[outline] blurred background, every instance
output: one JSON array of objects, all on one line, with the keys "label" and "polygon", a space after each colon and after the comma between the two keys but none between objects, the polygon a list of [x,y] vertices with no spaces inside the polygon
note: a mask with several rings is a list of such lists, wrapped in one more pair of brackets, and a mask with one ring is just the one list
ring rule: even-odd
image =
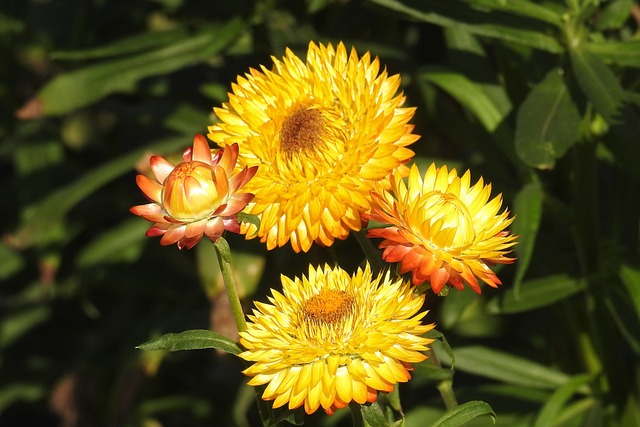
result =
[{"label": "blurred background", "polygon": [[[399,389],[408,426],[428,426],[445,412],[435,385],[451,376],[459,402],[482,400],[491,405],[501,426],[640,426],[639,376],[640,332],[640,266],[639,259],[640,165],[640,5],[632,0],[266,0],[262,1],[142,0],[1,0],[0,9],[0,426],[164,426],[259,425],[254,399],[235,357],[208,350],[169,353],[140,351],[134,347],[164,333],[209,328],[234,338],[235,331],[211,243],[203,242],[187,252],[143,236],[149,224],[127,210],[146,201],[135,184],[135,175],[146,170],[151,153],[174,158],[215,120],[211,109],[225,101],[232,82],[251,67],[267,66],[288,47],[304,57],[309,41],[339,43],[379,56],[390,74],[400,74],[407,105],[418,107],[413,122],[421,139],[411,147],[423,172],[431,161],[470,171],[474,181],[482,176],[516,216],[512,231],[520,236],[516,264],[497,268],[504,285],[500,289],[484,288],[482,295],[453,289],[448,296],[427,296],[428,322],[435,322],[456,356],[454,371],[446,351],[439,354],[444,367],[417,366],[413,380]],[[353,237],[330,248],[313,247],[308,254],[294,254],[288,247],[267,252],[261,243],[229,235],[235,274],[248,308],[272,287],[279,288],[279,274],[298,275],[307,271],[309,263],[338,262],[347,270],[356,268],[364,259]],[[347,409],[329,418],[322,413],[304,417],[307,425],[352,425]],[[488,416],[473,420],[469,425],[492,425]]]}]

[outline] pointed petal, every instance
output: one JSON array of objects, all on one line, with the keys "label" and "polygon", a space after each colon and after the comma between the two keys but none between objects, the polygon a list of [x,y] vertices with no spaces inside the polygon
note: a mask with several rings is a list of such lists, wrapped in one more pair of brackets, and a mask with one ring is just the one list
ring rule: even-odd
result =
[{"label": "pointed petal", "polygon": [[152,156],[150,160],[150,166],[153,172],[159,183],[163,183],[168,175],[173,171],[175,165],[173,165],[163,158],[159,156]]}]

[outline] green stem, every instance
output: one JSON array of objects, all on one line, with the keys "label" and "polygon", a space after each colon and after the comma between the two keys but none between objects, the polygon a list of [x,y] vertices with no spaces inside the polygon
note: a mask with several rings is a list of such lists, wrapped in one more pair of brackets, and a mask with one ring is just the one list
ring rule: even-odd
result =
[{"label": "green stem", "polygon": [[[446,379],[438,382],[437,387],[447,411],[454,409],[459,406],[453,390],[453,383],[451,379]],[[429,361],[439,368],[442,368],[442,366],[434,351],[431,349],[429,356]]]},{"label": "green stem", "polygon": [[247,328],[245,317],[232,273],[230,262],[231,258],[229,246],[225,239],[221,237],[214,244],[218,261],[220,266],[227,294],[229,299],[232,312],[239,332],[244,332]]},{"label": "green stem", "polygon": [[353,231],[352,233],[355,237],[369,262],[374,273],[377,273],[383,270],[384,266],[381,256],[380,252],[373,244],[370,238],[366,237],[366,230],[361,230],[359,231]]}]

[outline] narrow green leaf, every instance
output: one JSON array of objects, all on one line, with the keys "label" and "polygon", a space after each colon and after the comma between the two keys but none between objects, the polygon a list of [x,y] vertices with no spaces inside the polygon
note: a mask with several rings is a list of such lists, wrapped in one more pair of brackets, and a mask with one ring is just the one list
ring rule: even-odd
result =
[{"label": "narrow green leaf", "polygon": [[24,260],[20,254],[20,253],[16,251],[3,242],[0,242],[0,258],[3,262],[0,262],[0,279],[5,279],[11,276],[15,273],[22,269],[25,264]]},{"label": "narrow green leaf", "polygon": [[30,331],[31,329],[49,319],[51,315],[51,308],[47,306],[37,306],[31,307],[4,315],[0,324],[0,349],[6,348],[22,336]]},{"label": "narrow green leaf", "polygon": [[34,402],[43,398],[46,394],[47,390],[44,384],[38,384],[22,382],[14,382],[16,383],[4,384],[0,391],[0,413],[17,402]]},{"label": "narrow green leaf", "polygon": [[427,2],[416,0],[369,0],[378,5],[422,21],[445,27],[454,27],[477,35],[521,44],[553,53],[559,53],[563,51],[561,44],[554,38],[542,32],[540,26],[528,25],[525,21],[512,16],[508,19],[504,18],[499,20],[497,16],[475,11],[469,8],[461,7],[460,3],[447,0],[431,0]]},{"label": "narrow green leaf", "polygon": [[135,348],[143,350],[154,350],[173,351],[203,349],[218,349],[235,355],[239,354],[241,350],[235,342],[229,338],[208,330],[190,330],[179,333],[169,333],[144,343]]},{"label": "narrow green leaf", "polygon": [[456,427],[461,426],[475,418],[484,415],[490,415],[494,425],[496,420],[496,415],[490,405],[482,401],[469,401],[471,402],[466,402],[453,409],[448,411],[441,417],[433,423],[431,427]]},{"label": "narrow green leaf", "polygon": [[521,284],[518,290],[514,288],[507,288],[499,295],[493,298],[487,303],[486,308],[489,313],[500,313],[504,314],[524,312],[550,305],[565,299],[579,292],[583,291],[586,287],[586,282],[563,274],[557,274],[527,281]]},{"label": "narrow green leaf", "polygon": [[185,28],[172,29],[174,30],[147,32],[122,39],[107,45],[85,50],[71,51],[56,51],[51,53],[51,58],[55,60],[81,60],[101,58],[124,55],[139,52],[160,46],[174,43],[185,39],[193,35]]},{"label": "narrow green leaf", "polygon": [[490,98],[487,96],[477,84],[471,81],[465,76],[457,72],[440,67],[427,67],[421,74],[421,78],[439,87],[454,98],[473,113],[478,118],[481,123],[489,132],[493,132],[504,119],[506,114],[500,111]]},{"label": "narrow green leaf", "polygon": [[505,12],[539,20],[549,23],[561,28],[563,24],[562,17],[556,12],[541,5],[528,0],[462,0],[477,9],[490,11],[492,10]]},{"label": "narrow green leaf", "polygon": [[141,248],[140,242],[144,239],[145,232],[151,224],[139,218],[131,218],[108,230],[100,235],[83,248],[76,259],[76,265],[81,268],[85,268],[97,264],[130,259],[134,258]]},{"label": "narrow green leaf", "polygon": [[615,63],[619,65],[640,68],[640,44],[640,39],[633,39],[635,40],[619,41],[612,41],[597,43],[588,43],[584,45],[584,49],[604,61],[610,63]]},{"label": "narrow green leaf", "polygon": [[550,169],[554,167],[556,159],[561,158],[572,145],[578,140],[581,120],[581,114],[571,98],[570,93],[564,81],[562,69],[554,68],[546,76],[542,82],[534,86],[518,110],[516,122],[515,143],[516,151],[521,159],[528,165],[541,169]]},{"label": "narrow green leaf", "polygon": [[91,171],[68,185],[56,190],[42,200],[26,208],[23,213],[22,222],[17,232],[12,238],[22,246],[26,247],[36,244],[43,244],[53,241],[60,237],[53,232],[64,219],[66,213],[78,203],[112,180],[130,171],[137,160],[146,152],[165,153],[188,145],[188,141],[181,137],[168,139],[154,143],[133,151],[109,162]]},{"label": "narrow green leaf", "polygon": [[578,375],[572,378],[565,384],[560,387],[556,390],[545,404],[539,413],[533,427],[545,427],[554,425],[558,417],[566,403],[576,392],[580,388],[591,380],[591,376],[586,374]]},{"label": "narrow green leaf", "polygon": [[228,45],[238,36],[243,27],[242,21],[232,20],[223,25],[206,26],[191,36],[163,48],[85,67],[75,71],[59,75],[42,88],[37,97],[41,104],[43,115],[61,115],[90,104],[114,92],[128,92],[134,89],[138,81],[147,77],[166,74],[208,59]]},{"label": "narrow green leaf", "polygon": [[[504,382],[510,384],[518,385],[526,387],[545,389],[554,389],[566,383],[570,378],[567,374],[529,360],[500,351],[480,346],[458,347],[455,351],[456,361],[455,369],[457,370]],[[443,363],[451,364],[446,354],[438,354]],[[581,388],[581,392],[587,391]]]},{"label": "narrow green leaf", "polygon": [[624,286],[632,301],[639,319],[640,319],[640,269],[628,265],[622,264],[618,274]]},{"label": "narrow green leaf", "polygon": [[640,180],[640,170],[637,166],[640,162],[640,120],[629,103],[621,86],[612,70],[583,46],[570,50],[570,57],[574,75],[580,87],[596,110],[611,125],[611,129],[617,138],[611,138],[606,140],[609,149],[617,159],[636,179]]},{"label": "narrow green leaf", "polygon": [[635,0],[614,0],[605,3],[604,7],[597,15],[595,19],[595,28],[601,31],[604,30],[618,29],[622,27],[627,20],[631,17],[631,10]]},{"label": "narrow green leaf", "polygon": [[542,202],[544,195],[543,190],[538,180],[534,179],[529,183],[522,187],[517,194],[514,201],[514,209],[515,219],[511,227],[513,233],[518,236],[518,243],[515,247],[515,252],[518,259],[516,265],[516,269],[513,286],[515,296],[518,297],[521,284],[528,268],[534,252],[535,242],[538,232],[542,216],[542,212],[543,206]]},{"label": "narrow green leaf", "polygon": [[384,412],[377,401],[370,404],[365,404],[360,406],[364,420],[372,427],[388,427],[389,424],[387,420],[384,415]]}]

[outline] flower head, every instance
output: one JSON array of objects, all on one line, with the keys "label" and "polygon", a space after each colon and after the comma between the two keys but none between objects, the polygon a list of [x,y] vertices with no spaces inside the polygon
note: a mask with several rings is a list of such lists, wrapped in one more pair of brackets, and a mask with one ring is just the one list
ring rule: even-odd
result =
[{"label": "flower head", "polygon": [[238,145],[234,144],[213,154],[204,136],[196,135],[192,147],[185,150],[182,162],[175,166],[160,156],[151,156],[150,164],[155,180],[142,174],[136,177],[137,184],[152,203],[132,207],[129,211],[154,223],[147,232],[147,236],[163,236],[160,242],[163,245],[177,244],[180,249],[193,247],[205,235],[215,242],[225,230],[239,233],[239,225],[236,215],[254,198],[251,193],[237,193],[256,173],[256,167],[244,168],[237,174],[232,175],[238,155]]},{"label": "flower head", "polygon": [[338,267],[310,268],[308,277],[291,279],[282,276],[283,294],[273,290],[268,304],[257,302],[246,331],[240,334],[240,342],[246,350],[239,355],[244,359],[255,363],[243,372],[252,378],[248,384],[256,386],[268,384],[261,398],[274,401],[273,406],[279,407],[288,403],[290,410],[304,405],[306,413],[311,414],[321,406],[330,414],[354,401],[360,404],[376,401],[378,391],[390,392],[396,383],[408,381],[410,365],[427,359],[423,353],[432,340],[421,336],[434,326],[420,324],[426,312],[417,313],[423,305],[424,295],[416,296],[408,282],[391,279],[389,273],[373,278],[368,264],[364,270],[360,269],[352,276]]},{"label": "flower head", "polygon": [[372,60],[368,52],[359,59],[354,49],[349,54],[342,42],[336,46],[310,43],[305,62],[288,49],[282,61],[273,57],[273,69],[252,69],[232,86],[229,102],[214,110],[221,122],[209,128],[209,137],[218,144],[238,143],[240,147],[239,167],[260,165],[258,172],[246,189],[256,195],[246,211],[261,218],[260,227],[250,224],[242,224],[242,231],[249,238],[259,237],[271,249],[289,243],[296,252],[308,250],[314,241],[328,247],[337,239],[345,239],[351,230],[360,230],[363,225],[362,213],[370,209],[370,192],[376,184],[389,187],[388,176],[392,170],[399,169],[406,175],[409,171],[404,164],[412,158],[413,152],[406,147],[418,139],[409,123],[415,108],[401,108],[405,98],[398,90],[401,79],[396,75],[389,77],[386,71],[381,72],[378,57]]},{"label": "flower head", "polygon": [[416,165],[412,166],[407,184],[398,173],[393,175],[391,191],[382,190],[374,194],[375,204],[372,213],[365,216],[392,226],[369,230],[367,237],[384,239],[379,247],[384,248],[383,257],[387,262],[400,262],[400,273],[412,272],[413,283],[418,285],[428,280],[434,292],[438,293],[448,283],[462,290],[465,282],[476,292],[481,293],[477,277],[492,287],[497,287],[501,282],[488,265],[496,263],[505,264],[513,262],[514,258],[504,257],[515,243],[516,236],[511,235],[505,229],[512,221],[507,210],[499,213],[502,202],[501,194],[489,201],[491,185],[484,185],[482,178],[471,187],[469,170],[460,178],[454,168],[449,172],[446,166],[439,168],[432,164],[422,179]]}]

